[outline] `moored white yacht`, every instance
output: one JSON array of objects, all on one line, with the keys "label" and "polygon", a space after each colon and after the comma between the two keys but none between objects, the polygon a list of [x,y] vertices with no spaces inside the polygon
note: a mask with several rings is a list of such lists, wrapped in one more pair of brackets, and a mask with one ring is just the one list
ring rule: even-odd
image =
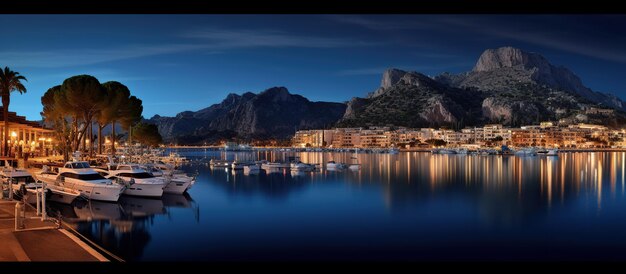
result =
[{"label": "moored white yacht", "polygon": [[546,154],[546,156],[558,156],[558,149],[554,148],[556,149],[549,149]]},{"label": "moored white yacht", "polygon": [[164,189],[164,193],[182,194],[186,191],[191,188],[192,184],[195,182],[195,178],[181,172],[180,173],[173,169],[161,169],[153,165],[149,164],[140,167],[144,169],[155,177],[159,178],[163,178],[167,184]]},{"label": "moored white yacht", "polygon": [[129,195],[152,197],[161,197],[165,188],[168,183],[164,178],[158,178],[135,164],[123,164],[113,165],[109,164],[106,168],[96,168],[95,170],[105,177],[110,178],[116,177],[121,179],[129,184],[123,193]]},{"label": "moored white yacht", "polygon": [[334,161],[328,161],[326,165],[326,168],[331,170],[338,169],[344,169],[348,167],[345,163],[337,163]]},{"label": "moored white yacht", "polygon": [[537,150],[534,148],[531,147],[527,148],[523,148],[516,151],[515,150],[515,155],[518,156],[536,156],[537,154]]},{"label": "moored white yacht", "polygon": [[[4,166],[0,171],[0,178],[4,183],[11,182],[11,190],[19,197],[26,198],[26,202],[33,204],[37,202],[36,193],[43,191],[43,185],[41,182],[37,182],[28,171],[22,169],[18,169],[6,166]],[[78,191],[64,187],[52,185],[47,185],[46,188],[48,192],[47,199],[56,202],[69,204],[82,195]]]},{"label": "moored white yacht", "polygon": [[109,179],[105,178],[89,166],[88,162],[75,161],[67,162],[63,167],[52,169],[45,165],[41,172],[35,175],[36,178],[50,185],[54,185],[64,187],[78,191],[84,197],[90,199],[104,201],[110,201],[114,202],[118,200],[123,191],[125,190],[126,186],[116,183]]},{"label": "moored white yacht", "polygon": [[309,164],[303,163],[299,161],[295,161],[290,164],[290,169],[293,171],[313,171],[315,168],[315,166],[311,164]]},{"label": "moored white yacht", "polygon": [[289,168],[291,164],[287,163],[272,162],[268,162],[266,161],[261,164],[261,168],[264,169],[274,169]]}]

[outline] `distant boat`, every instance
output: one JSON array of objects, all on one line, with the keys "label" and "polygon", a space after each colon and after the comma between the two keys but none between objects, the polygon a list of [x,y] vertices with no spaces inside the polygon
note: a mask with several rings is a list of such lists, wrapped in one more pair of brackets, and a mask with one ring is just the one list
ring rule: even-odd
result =
[{"label": "distant boat", "polygon": [[515,154],[517,156],[536,156],[537,154],[537,152],[535,148],[523,148],[521,149],[516,151]]},{"label": "distant boat", "polygon": [[397,154],[399,153],[399,149],[397,148],[390,148],[388,152],[390,153],[388,154]]},{"label": "distant boat", "polygon": [[250,164],[252,165],[247,165],[243,167],[244,176],[245,175],[255,175],[259,173],[260,171],[260,166],[257,164]]},{"label": "distant boat", "polygon": [[271,162],[263,162],[261,166],[262,169],[272,169],[285,168],[289,168],[291,164],[287,163]]},{"label": "distant boat", "polygon": [[344,163],[337,163],[334,161],[329,161],[326,166],[328,170],[329,169],[332,169],[330,170],[337,169],[343,169],[347,168],[347,165]]},{"label": "distant boat", "polygon": [[457,152],[455,150],[451,149],[439,148],[441,149],[435,149],[431,150],[432,154],[457,154]]},{"label": "distant boat", "polygon": [[211,159],[209,163],[211,167],[218,168],[231,168],[232,162],[225,160],[221,160]]},{"label": "distant boat", "polygon": [[315,166],[310,164],[303,163],[299,161],[295,161],[290,164],[290,169],[293,171],[310,171],[314,170]]},{"label": "distant boat", "polygon": [[546,156],[558,156],[558,149],[549,149],[547,153],[546,152]]}]

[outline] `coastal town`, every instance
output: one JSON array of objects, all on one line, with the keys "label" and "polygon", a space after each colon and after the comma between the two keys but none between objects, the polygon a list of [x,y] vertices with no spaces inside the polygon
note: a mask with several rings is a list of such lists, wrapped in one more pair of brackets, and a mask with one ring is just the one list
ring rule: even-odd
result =
[{"label": "coastal town", "polygon": [[516,128],[506,127],[501,124],[488,124],[481,127],[466,128],[456,131],[451,129],[435,128],[374,127],[340,128],[297,131],[292,140],[293,147],[305,148],[309,147],[344,148],[397,148],[404,149],[446,147],[473,149],[497,147],[504,145],[515,147],[530,147],[582,149],[605,148],[622,148],[626,147],[625,139],[626,133],[624,129],[619,130],[611,129],[605,126],[585,123],[571,124],[545,121],[537,125],[529,125]]}]

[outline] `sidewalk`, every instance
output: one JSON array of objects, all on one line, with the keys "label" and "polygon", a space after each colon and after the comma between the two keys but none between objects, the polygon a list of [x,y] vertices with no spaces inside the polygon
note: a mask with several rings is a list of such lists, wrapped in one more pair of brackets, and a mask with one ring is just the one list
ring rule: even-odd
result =
[{"label": "sidewalk", "polygon": [[[0,262],[9,261],[109,261],[76,237],[64,229],[48,229],[24,231],[15,231],[14,226],[15,220],[14,215],[16,202],[0,200]],[[53,223],[36,220],[26,220],[26,229],[49,227],[54,225]]]}]

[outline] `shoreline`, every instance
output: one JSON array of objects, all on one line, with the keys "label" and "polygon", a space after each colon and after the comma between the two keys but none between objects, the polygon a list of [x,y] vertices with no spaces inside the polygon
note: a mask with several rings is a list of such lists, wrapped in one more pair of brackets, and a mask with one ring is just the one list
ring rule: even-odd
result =
[{"label": "shoreline", "polygon": [[[379,152],[386,153],[390,148],[309,148],[287,147],[253,147],[248,150],[226,150],[232,152],[252,151],[265,150],[276,150],[290,152],[354,152],[356,149],[359,152]],[[626,152],[626,148],[559,148],[558,152]],[[166,146],[165,149],[202,149],[219,150],[224,151],[224,146]],[[398,148],[399,152],[431,152],[434,148]]]}]

